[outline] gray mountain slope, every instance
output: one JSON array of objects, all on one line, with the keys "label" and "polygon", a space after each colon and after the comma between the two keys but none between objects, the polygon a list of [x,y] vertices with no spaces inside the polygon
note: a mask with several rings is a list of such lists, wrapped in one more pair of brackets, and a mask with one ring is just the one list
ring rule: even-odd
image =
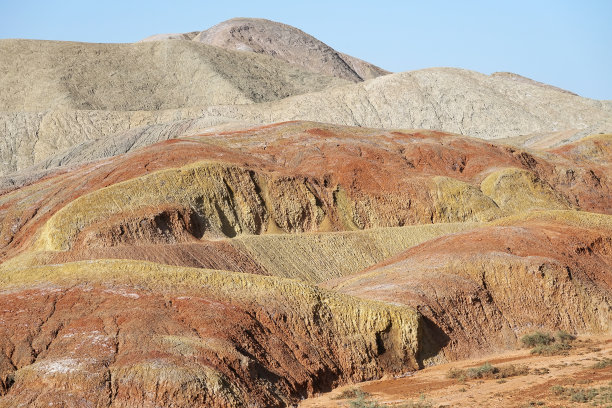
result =
[{"label": "gray mountain slope", "polygon": [[489,76],[466,70],[446,68],[434,68],[384,76],[368,81],[266,103],[242,105],[228,105],[160,111],[121,112],[101,111],[54,111],[34,114],[0,113],[0,150],[3,174],[7,174],[35,165],[28,171],[36,172],[59,165],[71,164],[124,153],[140,146],[197,132],[211,125],[234,122],[262,124],[290,120],[307,120],[348,125],[385,128],[414,128],[437,129],[487,139],[509,138],[525,135],[568,131],[569,139],[592,133],[612,131],[612,102],[587,99],[534,81],[516,80],[505,75]]},{"label": "gray mountain slope", "polygon": [[154,110],[225,104],[244,104],[271,101],[302,93],[316,91],[346,83],[341,79],[312,73],[268,56],[247,54],[189,41],[172,41],[131,44],[101,44],[24,40],[0,40],[0,111],[36,111],[49,109],[98,110]]},{"label": "gray mountain slope", "polygon": [[337,51],[321,41],[306,33],[292,26],[264,19],[244,18],[235,18],[220,23],[208,29],[198,33],[174,34],[160,34],[145,38],[142,42],[176,39],[185,40],[191,40],[231,50],[243,51],[268,55],[310,71],[319,73],[357,82],[388,74],[389,72],[362,60]]}]

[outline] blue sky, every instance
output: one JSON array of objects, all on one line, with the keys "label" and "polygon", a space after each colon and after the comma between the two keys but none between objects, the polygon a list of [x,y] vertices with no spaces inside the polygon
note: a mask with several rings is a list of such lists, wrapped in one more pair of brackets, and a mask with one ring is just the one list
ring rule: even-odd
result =
[{"label": "blue sky", "polygon": [[504,1],[385,1],[254,1],[230,0],[202,1],[127,1],[78,1],[70,0],[62,1],[0,0],[0,38],[23,38],[96,42],[132,42],[155,33],[203,30],[221,21],[234,17],[255,17],[266,18],[296,26],[339,50],[374,63],[386,69],[397,72],[436,66],[450,66],[471,69],[488,74],[497,71],[509,71],[570,90],[584,96],[599,99],[612,99],[612,0]]}]

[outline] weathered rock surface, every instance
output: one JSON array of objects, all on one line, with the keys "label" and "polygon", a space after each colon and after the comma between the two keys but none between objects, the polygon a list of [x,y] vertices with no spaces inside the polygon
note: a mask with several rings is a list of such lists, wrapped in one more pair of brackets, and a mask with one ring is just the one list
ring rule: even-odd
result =
[{"label": "weathered rock surface", "polygon": [[0,86],[3,90],[0,100],[0,111],[93,110],[126,111],[159,110],[226,104],[246,104],[270,101],[347,83],[339,79],[315,74],[265,55],[249,55],[193,42],[157,42],[130,44],[102,44],[25,40],[0,40],[0,53],[4,56],[0,61]]},{"label": "weathered rock surface", "polygon": [[52,111],[44,113],[0,113],[0,129],[5,129],[0,138],[1,172],[6,174],[49,159],[32,170],[39,171],[52,166],[121,154],[136,147],[194,133],[210,126],[228,122],[269,123],[291,120],[308,120],[346,125],[382,128],[435,129],[486,139],[506,138],[524,135],[566,131],[566,142],[572,142],[589,133],[610,132],[612,128],[612,106],[609,102],[591,100],[545,86],[498,76],[489,76],[461,69],[435,68],[383,76],[364,82],[296,96],[273,102],[241,105],[227,105],[173,110],[125,112],[113,111]]},{"label": "weathered rock surface", "polygon": [[548,150],[531,150],[435,131],[394,131],[297,121],[243,129],[223,128],[159,143],[105,159],[58,168],[7,189],[0,198],[0,406],[62,404],[66,406],[288,406],[305,397],[347,383],[402,373],[428,364],[514,345],[519,334],[537,328],[593,333],[609,330],[612,275],[611,136],[598,135]]},{"label": "weathered rock surface", "polygon": [[446,358],[459,358],[477,354],[483,350],[501,349],[512,345],[520,335],[537,330],[565,330],[575,333],[607,333],[611,329],[612,317],[611,294],[612,274],[612,216],[569,211],[547,211],[503,219],[489,226],[428,241],[359,274],[330,282],[326,286],[352,295],[412,306],[421,312],[438,330],[436,339],[443,348]]},{"label": "weathered rock surface", "polygon": [[366,80],[390,73],[371,64],[351,56],[338,52],[324,43],[296,28],[288,25],[264,19],[244,18],[234,18],[218,24],[204,31],[184,34],[160,34],[145,38],[142,42],[168,40],[191,40],[227,49],[268,55],[319,74],[328,75],[356,82]]},{"label": "weathered rock surface", "polygon": [[0,406],[44,406],[61,402],[66,407],[99,406],[169,406],[182,407],[205,406],[286,406],[312,394],[349,381],[359,381],[418,367],[420,316],[412,309],[356,299],[319,289],[296,281],[227,272],[165,267],[153,264],[122,261],[99,261],[13,271],[0,277],[2,310],[0,314],[0,376],[3,387],[0,391]]},{"label": "weathered rock surface", "polygon": [[[66,250],[80,247],[189,242],[198,239],[281,232],[340,231],[443,222],[482,222],[525,210],[570,208],[610,213],[608,173],[604,165],[596,163],[576,163],[569,157],[533,153],[464,137],[433,132],[393,132],[360,128],[347,128],[297,122],[227,133],[216,133],[165,142],[125,155],[49,175],[42,180],[0,196],[1,245],[3,257],[13,255],[37,241],[37,248],[45,250]],[[518,189],[519,193],[504,199],[504,188]],[[518,179],[499,176],[500,168],[503,174],[519,174]],[[609,137],[601,137],[601,143],[607,147],[611,142]]]}]

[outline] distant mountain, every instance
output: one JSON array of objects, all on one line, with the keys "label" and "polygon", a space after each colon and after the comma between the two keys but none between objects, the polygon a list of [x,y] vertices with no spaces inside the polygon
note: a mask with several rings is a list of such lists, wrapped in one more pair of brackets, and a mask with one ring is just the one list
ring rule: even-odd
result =
[{"label": "distant mountain", "polygon": [[456,68],[434,68],[386,75],[372,65],[337,52],[320,41],[293,27],[261,19],[232,19],[201,32],[153,36],[148,40],[177,39],[172,41],[151,41],[133,44],[100,44],[23,40],[0,40],[0,90],[0,176],[28,169],[23,175],[0,181],[0,185],[20,183],[51,168],[117,155],[159,141],[197,133],[211,126],[230,123],[265,124],[293,120],[306,120],[336,124],[380,128],[433,129],[486,139],[506,139],[512,143],[561,145],[589,134],[612,131],[612,102],[587,99],[567,91],[511,73],[484,74]]},{"label": "distant mountain", "polygon": [[314,37],[292,26],[264,19],[242,18],[234,18],[218,24],[204,31],[181,34],[159,34],[143,39],[143,42],[175,39],[182,40],[190,40],[220,47],[225,49],[243,51],[265,54],[301,67],[313,72],[358,82],[390,73],[370,63],[337,51]]},{"label": "distant mountain", "polygon": [[158,42],[131,44],[101,44],[24,40],[0,40],[0,90],[0,110],[84,109],[89,110],[157,110],[221,104],[246,104],[271,101],[302,93],[321,90],[327,87],[349,83],[337,78],[317,74],[264,55],[250,55],[194,42]]}]

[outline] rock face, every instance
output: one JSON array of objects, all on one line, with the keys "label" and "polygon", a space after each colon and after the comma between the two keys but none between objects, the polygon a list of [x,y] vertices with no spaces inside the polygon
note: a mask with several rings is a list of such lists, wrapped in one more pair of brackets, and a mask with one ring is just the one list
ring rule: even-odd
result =
[{"label": "rock face", "polygon": [[[608,168],[601,164],[577,163],[563,156],[555,158],[468,138],[434,132],[394,132],[294,122],[242,131],[198,136],[161,143],[130,154],[60,172],[0,197],[1,212],[5,225],[0,235],[3,243],[0,254],[12,253],[28,243],[45,250],[66,250],[90,245],[103,246],[139,243],[186,243],[196,239],[280,232],[343,231],[442,222],[483,222],[525,210],[576,208],[610,214]],[[504,188],[521,191],[506,198]],[[607,135],[598,143],[605,147],[611,143]]]},{"label": "rock face", "polygon": [[0,347],[2,358],[0,376],[4,385],[0,406],[32,405],[39,406],[60,401],[66,406],[275,406],[285,406],[315,392],[328,390],[337,383],[374,378],[384,373],[417,368],[419,315],[413,310],[338,295],[291,280],[271,279],[237,273],[175,268],[124,261],[102,261],[96,264],[75,263],[40,271],[50,286],[41,289],[31,271],[13,271],[12,277],[2,276],[4,290],[0,295],[3,308]]},{"label": "rock face", "polygon": [[241,18],[235,18],[223,22],[201,32],[181,34],[167,34],[155,35],[142,40],[143,42],[175,39],[182,40],[191,40],[227,49],[268,55],[316,73],[332,76],[355,82],[366,80],[390,73],[371,64],[351,56],[339,52],[313,37],[294,27],[265,19]]},{"label": "rock face", "polygon": [[413,248],[358,275],[344,278],[329,284],[331,288],[364,298],[395,302],[415,307],[442,332],[437,338],[449,358],[461,358],[478,354],[481,350],[502,349],[512,343],[511,339],[536,327],[551,330],[561,329],[579,333],[593,333],[610,332],[610,284],[612,280],[612,224],[609,216],[562,211],[554,211],[509,219],[489,226],[432,240]]}]

